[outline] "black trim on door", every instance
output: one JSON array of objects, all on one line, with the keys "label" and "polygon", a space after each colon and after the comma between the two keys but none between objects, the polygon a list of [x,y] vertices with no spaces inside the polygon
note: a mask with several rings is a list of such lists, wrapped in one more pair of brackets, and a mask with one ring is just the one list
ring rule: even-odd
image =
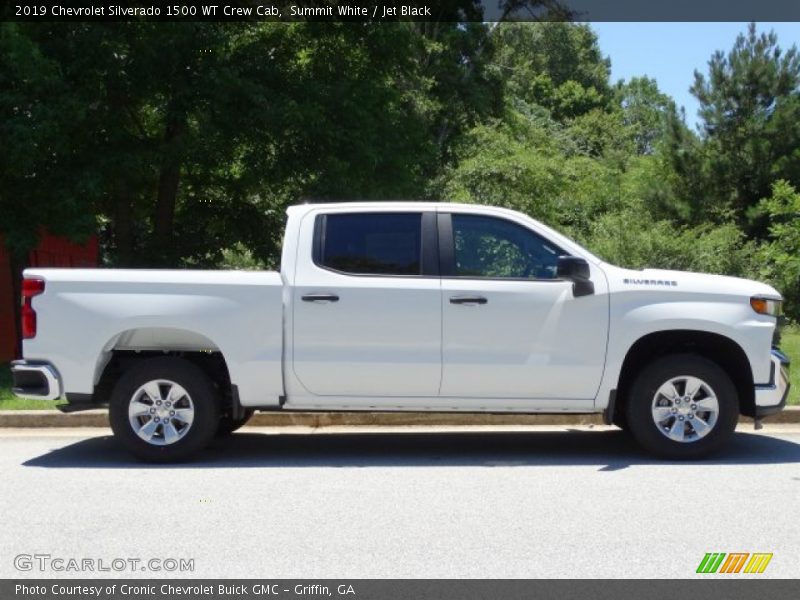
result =
[{"label": "black trim on door", "polygon": [[439,247],[439,272],[442,277],[455,277],[455,265],[454,242],[451,213],[437,213],[437,224]]},{"label": "black trim on door", "polygon": [[318,266],[322,266],[322,250],[324,246],[327,222],[327,214],[322,214],[315,217],[314,227],[312,249],[312,261]]},{"label": "black trim on door", "polygon": [[423,276],[434,276],[438,277],[440,271],[439,258],[439,238],[436,223],[436,213],[430,211],[422,213],[421,226],[421,237],[422,241],[421,256],[421,270]]}]

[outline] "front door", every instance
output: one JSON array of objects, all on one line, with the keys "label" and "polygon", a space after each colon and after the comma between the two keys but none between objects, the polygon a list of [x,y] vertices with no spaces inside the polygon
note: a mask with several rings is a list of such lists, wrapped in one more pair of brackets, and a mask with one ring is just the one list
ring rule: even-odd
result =
[{"label": "front door", "polygon": [[556,268],[561,249],[522,224],[499,217],[453,213],[439,215],[443,263],[442,271],[443,363],[441,396],[456,398],[518,398],[565,400],[587,400],[595,398],[603,373],[608,327],[608,299],[605,278],[595,265],[591,266],[595,291],[593,295],[573,297],[571,282],[556,279]]}]

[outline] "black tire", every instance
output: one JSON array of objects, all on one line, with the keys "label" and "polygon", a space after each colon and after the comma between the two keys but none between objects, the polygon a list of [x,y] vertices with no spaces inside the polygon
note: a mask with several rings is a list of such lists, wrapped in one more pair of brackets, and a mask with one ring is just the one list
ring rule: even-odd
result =
[{"label": "black tire", "polygon": [[[128,450],[139,458],[149,462],[174,462],[183,460],[207,446],[216,432],[219,421],[219,398],[213,383],[202,369],[184,359],[173,357],[164,357],[144,360],[128,369],[122,376],[114,388],[109,403],[109,414],[110,424],[116,438]],[[193,418],[190,425],[177,441],[163,445],[155,445],[138,436],[129,419],[129,406],[138,389],[147,383],[156,380],[165,380],[176,383],[186,391],[193,406]],[[154,437],[158,441],[159,429],[157,425]],[[165,437],[162,432],[161,439]]]},{"label": "black tire", "polygon": [[253,415],[255,411],[252,409],[247,409],[242,417],[238,419],[233,419],[228,415],[223,415],[219,420],[217,431],[216,433],[217,437],[223,437],[231,434],[246,424]]},{"label": "black tire", "polygon": [[627,417],[626,412],[623,410],[616,415],[613,420],[613,424],[623,431],[628,432],[629,428],[627,421]]},{"label": "black tire", "polygon": [[[625,413],[628,429],[634,437],[646,450],[663,458],[678,460],[703,458],[719,450],[731,437],[738,421],[739,403],[737,391],[730,377],[720,366],[704,357],[693,354],[675,354],[658,359],[646,366],[634,381],[630,389]],[[686,441],[677,441],[667,436],[657,424],[653,414],[653,403],[659,388],[673,378],[678,378],[678,387],[680,387],[680,378],[685,376],[698,378],[710,386],[717,400],[718,410],[716,421],[707,433],[699,438],[687,414],[678,424],[675,417],[670,416],[663,426],[665,432],[672,426],[680,427],[679,436],[686,432]],[[675,407],[673,403],[661,399],[666,407]],[[687,394],[686,384],[683,390],[678,389],[679,394]],[[682,410],[690,410],[683,399]],[[709,413],[700,413],[707,417]]]}]

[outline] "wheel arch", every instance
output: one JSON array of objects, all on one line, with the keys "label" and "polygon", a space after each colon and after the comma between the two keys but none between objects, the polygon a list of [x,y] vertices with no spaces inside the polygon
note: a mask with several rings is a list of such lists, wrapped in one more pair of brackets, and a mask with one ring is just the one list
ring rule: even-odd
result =
[{"label": "wheel arch", "polygon": [[661,357],[678,353],[693,353],[701,355],[719,365],[730,377],[737,391],[740,413],[747,416],[753,416],[755,411],[755,394],[752,369],[744,349],[735,341],[723,335],[706,331],[685,329],[653,332],[640,337],[628,350],[621,366],[614,408],[614,422],[619,422],[623,417],[631,383],[644,366]]},{"label": "wheel arch", "polygon": [[223,401],[223,409],[237,402],[236,389],[232,382],[228,364],[221,350],[214,341],[202,334],[185,329],[156,327],[129,328],[112,336],[104,346],[95,368],[94,403],[105,404],[118,380],[127,369],[143,360],[157,357],[172,356],[182,358],[202,369],[210,378],[217,388]]}]

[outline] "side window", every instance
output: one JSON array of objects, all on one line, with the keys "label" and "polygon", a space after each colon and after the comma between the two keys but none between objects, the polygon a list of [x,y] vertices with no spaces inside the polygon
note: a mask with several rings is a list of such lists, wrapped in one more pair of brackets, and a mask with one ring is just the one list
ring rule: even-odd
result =
[{"label": "side window", "polygon": [[563,251],[523,226],[498,218],[474,215],[452,214],[452,220],[455,249],[455,275],[463,277],[472,277],[530,279],[555,279],[558,257]]},{"label": "side window", "polygon": [[395,275],[421,275],[421,213],[354,213],[350,214],[330,214],[320,218],[324,226],[320,232],[321,238],[316,259],[320,265],[339,271],[356,274]]}]

